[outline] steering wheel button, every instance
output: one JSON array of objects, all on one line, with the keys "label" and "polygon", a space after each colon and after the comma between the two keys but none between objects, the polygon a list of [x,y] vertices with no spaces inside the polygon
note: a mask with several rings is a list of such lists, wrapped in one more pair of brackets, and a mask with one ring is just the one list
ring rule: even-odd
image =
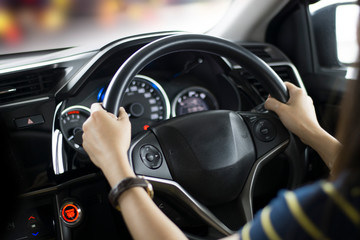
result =
[{"label": "steering wheel button", "polygon": [[257,117],[255,116],[252,116],[248,117],[250,122],[253,123],[256,121],[257,121]]},{"label": "steering wheel button", "polygon": [[273,140],[276,136],[276,130],[274,126],[270,121],[265,119],[261,119],[254,124],[254,128],[253,129],[255,133],[256,138],[259,140],[263,142],[269,142]]},{"label": "steering wheel button", "polygon": [[155,147],[151,145],[144,145],[146,146],[142,146],[140,150],[140,157],[145,166],[151,169],[156,169],[160,167],[162,162],[162,159],[160,151]]},{"label": "steering wheel button", "polygon": [[261,128],[260,131],[262,134],[266,136],[268,133],[269,135],[269,129],[267,128]]},{"label": "steering wheel button", "polygon": [[150,162],[154,161],[155,157],[153,153],[150,153],[146,154],[146,160],[150,161]]}]

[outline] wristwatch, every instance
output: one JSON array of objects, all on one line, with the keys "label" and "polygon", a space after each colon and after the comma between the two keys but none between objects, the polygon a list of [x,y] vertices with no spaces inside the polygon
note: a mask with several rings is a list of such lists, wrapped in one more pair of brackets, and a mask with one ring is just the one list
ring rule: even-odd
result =
[{"label": "wristwatch", "polygon": [[119,182],[116,186],[112,188],[108,196],[109,200],[113,207],[120,211],[120,208],[118,204],[118,200],[122,193],[131,188],[136,187],[143,187],[146,191],[148,195],[149,195],[152,199],[154,194],[152,185],[147,180],[142,177],[128,177]]}]

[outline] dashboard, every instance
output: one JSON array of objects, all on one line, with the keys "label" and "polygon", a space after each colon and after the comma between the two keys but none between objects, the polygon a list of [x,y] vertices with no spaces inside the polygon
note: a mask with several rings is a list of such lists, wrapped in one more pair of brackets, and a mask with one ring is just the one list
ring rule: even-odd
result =
[{"label": "dashboard", "polygon": [[[16,239],[39,236],[45,239],[75,239],[79,236],[110,238],[129,236],[121,216],[115,214],[107,202],[108,185],[99,171],[90,161],[81,145],[82,141],[82,125],[90,115],[90,108],[92,103],[103,101],[108,85],[122,63],[138,49],[147,43],[159,38],[174,33],[161,33],[118,40],[100,49],[91,49],[83,50],[67,49],[38,56],[25,56],[20,65],[7,66],[0,69],[0,76],[8,85],[1,85],[0,106],[1,127],[9,140],[3,147],[9,158],[9,163],[15,163],[19,177],[18,185],[21,190],[20,202],[25,202],[11,218],[5,239]],[[249,111],[263,102],[269,93],[252,74],[242,67],[221,57],[205,53],[189,51],[169,54],[156,60],[144,68],[130,83],[121,102],[130,117],[133,139],[160,123],[172,118],[201,111],[218,110]],[[271,45],[260,43],[238,43],[265,61],[285,81],[289,81],[299,86],[303,86],[297,70],[283,53]],[[78,225],[68,221],[63,213],[68,206],[80,208],[89,219]],[[156,203],[166,207],[174,219],[178,219],[178,224],[188,227],[186,213],[175,213],[167,201],[160,198]],[[277,191],[273,188],[283,187],[287,177],[286,173],[275,182],[259,190],[259,196],[265,191]],[[95,235],[93,228],[100,226],[97,232],[107,232],[108,235]],[[117,231],[107,231],[119,223],[122,227]],[[196,219],[196,224],[202,221]]]}]

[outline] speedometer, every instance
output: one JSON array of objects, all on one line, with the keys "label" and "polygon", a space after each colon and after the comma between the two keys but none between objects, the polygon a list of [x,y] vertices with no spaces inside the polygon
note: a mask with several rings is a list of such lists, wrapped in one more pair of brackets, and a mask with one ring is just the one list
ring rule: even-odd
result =
[{"label": "speedometer", "polygon": [[172,113],[173,117],[182,115],[190,113],[218,109],[218,104],[216,99],[213,94],[212,94],[206,89],[202,87],[192,87],[185,89],[178,94],[175,98],[173,104]]},{"label": "speedometer", "polygon": [[147,76],[141,75],[137,75],[127,88],[121,105],[125,107],[126,110],[129,115],[132,126],[132,135],[148,129],[149,127],[158,122],[170,118],[170,105],[169,100],[165,92],[161,86],[153,79]]}]

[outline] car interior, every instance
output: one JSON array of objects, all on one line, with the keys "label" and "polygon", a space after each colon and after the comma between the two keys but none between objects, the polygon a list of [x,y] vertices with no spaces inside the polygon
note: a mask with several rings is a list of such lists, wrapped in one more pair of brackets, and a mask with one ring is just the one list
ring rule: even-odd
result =
[{"label": "car interior", "polygon": [[[117,115],[121,105],[127,110],[132,127],[132,137],[128,157],[134,172],[148,180],[154,187],[154,203],[191,239],[215,239],[227,236],[237,231],[283,189],[292,189],[328,176],[329,171],[316,152],[304,144],[284,127],[276,115],[262,106],[269,95],[285,103],[290,98],[283,82],[290,82],[306,91],[313,100],[319,122],[324,129],[335,136],[341,100],[348,83],[356,79],[354,72],[357,54],[356,25],[358,13],[357,2],[348,0],[215,0],[103,1],[92,8],[97,9],[109,2],[108,9],[115,11],[115,2],[121,5],[118,10],[144,18],[139,29],[119,17],[116,24],[130,26],[126,32],[119,27],[101,32],[90,19],[89,12],[80,0],[67,7],[69,31],[61,30],[51,37],[41,35],[31,23],[6,33],[6,21],[1,21],[12,14],[26,23],[30,12],[43,10],[54,1],[19,1],[0,4],[0,127],[2,138],[1,151],[3,196],[5,200],[1,239],[132,239],[120,212],[112,207],[108,199],[110,187],[101,171],[92,163],[82,145],[82,126],[91,113],[91,103],[101,102],[106,110]],[[164,20],[151,22],[154,12],[188,23],[193,28],[183,29]],[[53,22],[59,23],[56,12],[50,12]],[[201,24],[206,26],[200,30],[194,28]],[[187,16],[180,6],[188,9]],[[75,17],[75,9],[79,10],[79,15]],[[106,15],[105,20],[110,21],[110,15]]]}]

